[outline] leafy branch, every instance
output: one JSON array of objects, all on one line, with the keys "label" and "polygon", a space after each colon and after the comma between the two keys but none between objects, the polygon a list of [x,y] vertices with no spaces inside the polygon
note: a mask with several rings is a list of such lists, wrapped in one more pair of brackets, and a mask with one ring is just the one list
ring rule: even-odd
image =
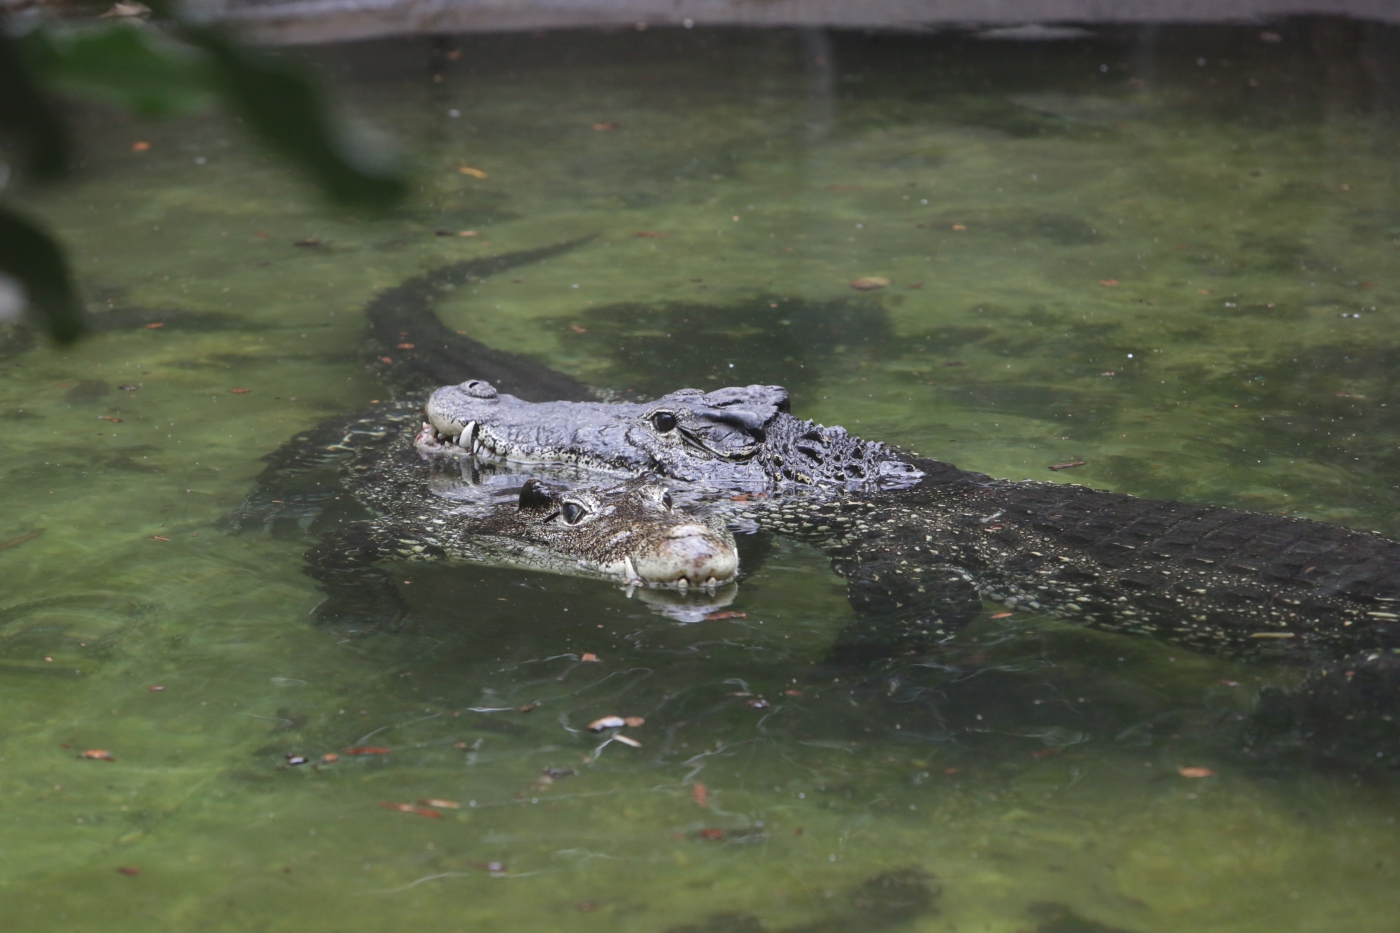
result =
[{"label": "leafy branch", "polygon": [[[64,91],[104,99],[141,116],[164,116],[195,110],[214,100],[239,117],[255,137],[299,169],[335,203],[380,209],[396,204],[408,190],[402,174],[373,165],[348,144],[331,117],[322,92],[301,67],[269,53],[240,44],[219,27],[191,21],[163,1],[156,5],[154,23],[130,21],[42,26],[14,39],[0,15],[0,139],[8,143],[22,174],[37,183],[61,180],[71,168],[71,139],[53,94]],[[0,273],[11,277],[23,290],[30,313],[56,343],[71,343],[86,330],[82,307],[61,245],[35,221],[0,203]],[[130,14],[146,8],[130,3],[114,9]]]}]

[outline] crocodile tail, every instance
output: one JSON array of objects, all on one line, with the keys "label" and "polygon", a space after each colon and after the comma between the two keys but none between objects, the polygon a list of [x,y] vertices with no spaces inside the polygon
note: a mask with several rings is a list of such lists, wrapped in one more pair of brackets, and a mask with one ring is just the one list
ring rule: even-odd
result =
[{"label": "crocodile tail", "polygon": [[391,390],[400,395],[418,393],[473,378],[487,380],[500,390],[529,401],[580,400],[596,399],[598,395],[585,384],[520,355],[496,350],[445,326],[434,311],[435,300],[446,291],[510,269],[565,253],[591,240],[591,236],[546,247],[457,262],[434,269],[378,293],[366,307],[370,330],[367,351],[368,362]]}]

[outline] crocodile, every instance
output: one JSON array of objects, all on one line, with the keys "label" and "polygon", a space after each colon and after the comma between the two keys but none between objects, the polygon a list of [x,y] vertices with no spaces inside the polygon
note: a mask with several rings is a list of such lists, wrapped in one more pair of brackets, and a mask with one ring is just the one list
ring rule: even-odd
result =
[{"label": "crocodile", "polygon": [[1159,639],[1208,654],[1300,666],[1309,672],[1297,690],[1266,692],[1244,735],[1258,746],[1286,746],[1352,764],[1400,766],[1400,543],[1376,534],[1293,517],[1133,496],[1068,484],[998,479],[795,417],[782,387],[754,386],[673,392],[647,403],[524,402],[478,379],[437,389],[429,398],[417,446],[427,454],[529,465],[562,464],[618,475],[656,473],[688,483],[691,494],[772,532],[804,540],[823,550],[845,582],[856,619],[837,638],[828,659],[844,665],[882,663],[933,650],[982,613],[985,600],[1068,619],[1092,628]]},{"label": "crocodile", "polygon": [[[333,471],[272,469],[278,485],[265,480],[227,522],[234,531],[259,523],[270,529],[288,516],[283,507],[302,508],[315,497],[323,502],[346,497],[373,513],[373,517],[340,522],[305,554],[306,570],[328,596],[317,610],[318,620],[346,633],[364,633],[401,620],[406,612],[388,565],[449,560],[480,565],[501,566],[607,580],[631,589],[665,587],[696,592],[697,599],[679,601],[667,614],[688,620],[730,600],[739,560],[734,539],[721,519],[677,507],[666,485],[646,477],[601,483],[551,482],[523,474],[444,471],[424,475],[422,459],[409,442],[395,443],[395,425],[413,426],[417,412],[402,404],[386,403],[383,410],[330,420],[298,438],[284,456],[308,446],[340,452]],[[308,498],[304,489],[330,490]]]},{"label": "crocodile", "polygon": [[621,475],[653,473],[700,485],[718,500],[742,498],[741,511],[772,531],[805,538],[825,549],[852,587],[853,600],[880,614],[898,611],[913,629],[941,639],[976,616],[983,598],[1079,620],[1094,627],[1147,635],[1234,658],[1267,657],[1309,663],[1371,649],[1400,649],[1400,544],[1382,536],[1302,519],[1124,495],[1070,484],[1000,480],[795,417],[782,387],[756,386],[677,391],[646,403],[526,402],[477,379],[437,389],[429,398],[419,449],[519,464],[561,463]]}]

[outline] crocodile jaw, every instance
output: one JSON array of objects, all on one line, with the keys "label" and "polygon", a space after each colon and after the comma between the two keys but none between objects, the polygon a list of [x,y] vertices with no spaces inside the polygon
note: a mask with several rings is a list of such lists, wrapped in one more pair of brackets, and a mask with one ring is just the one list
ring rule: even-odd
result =
[{"label": "crocodile jaw", "polygon": [[632,558],[625,558],[626,583],[652,586],[673,586],[682,590],[694,585],[710,589],[732,581],[738,570],[738,557],[731,538],[727,540],[710,528],[697,524],[684,524],[669,530],[665,541],[658,547]]}]

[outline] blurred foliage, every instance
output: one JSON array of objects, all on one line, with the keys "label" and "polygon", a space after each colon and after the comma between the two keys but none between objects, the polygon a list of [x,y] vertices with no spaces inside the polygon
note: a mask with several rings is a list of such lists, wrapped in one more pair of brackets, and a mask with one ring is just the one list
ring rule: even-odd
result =
[{"label": "blurred foliage", "polygon": [[[146,117],[167,117],[221,104],[262,142],[300,170],[336,204],[383,209],[400,201],[408,187],[398,172],[377,165],[351,145],[330,114],[324,95],[303,68],[285,58],[240,44],[217,26],[189,22],[164,3],[156,5],[157,21],[146,23],[135,17],[41,25],[18,37],[10,37],[0,16],[0,142],[24,176],[39,183],[62,179],[72,164],[71,145],[56,93],[100,99]],[[0,203],[0,269],[23,285],[30,313],[56,342],[69,343],[85,332],[81,301],[73,285],[63,248],[35,221],[24,218]]]},{"label": "blurred foliage", "polygon": [[109,101],[141,116],[164,117],[203,109],[215,103],[217,78],[205,54],[192,47],[175,42],[160,30],[120,22],[91,27],[60,30],[37,29],[15,42],[31,72],[44,86],[74,94]]}]

